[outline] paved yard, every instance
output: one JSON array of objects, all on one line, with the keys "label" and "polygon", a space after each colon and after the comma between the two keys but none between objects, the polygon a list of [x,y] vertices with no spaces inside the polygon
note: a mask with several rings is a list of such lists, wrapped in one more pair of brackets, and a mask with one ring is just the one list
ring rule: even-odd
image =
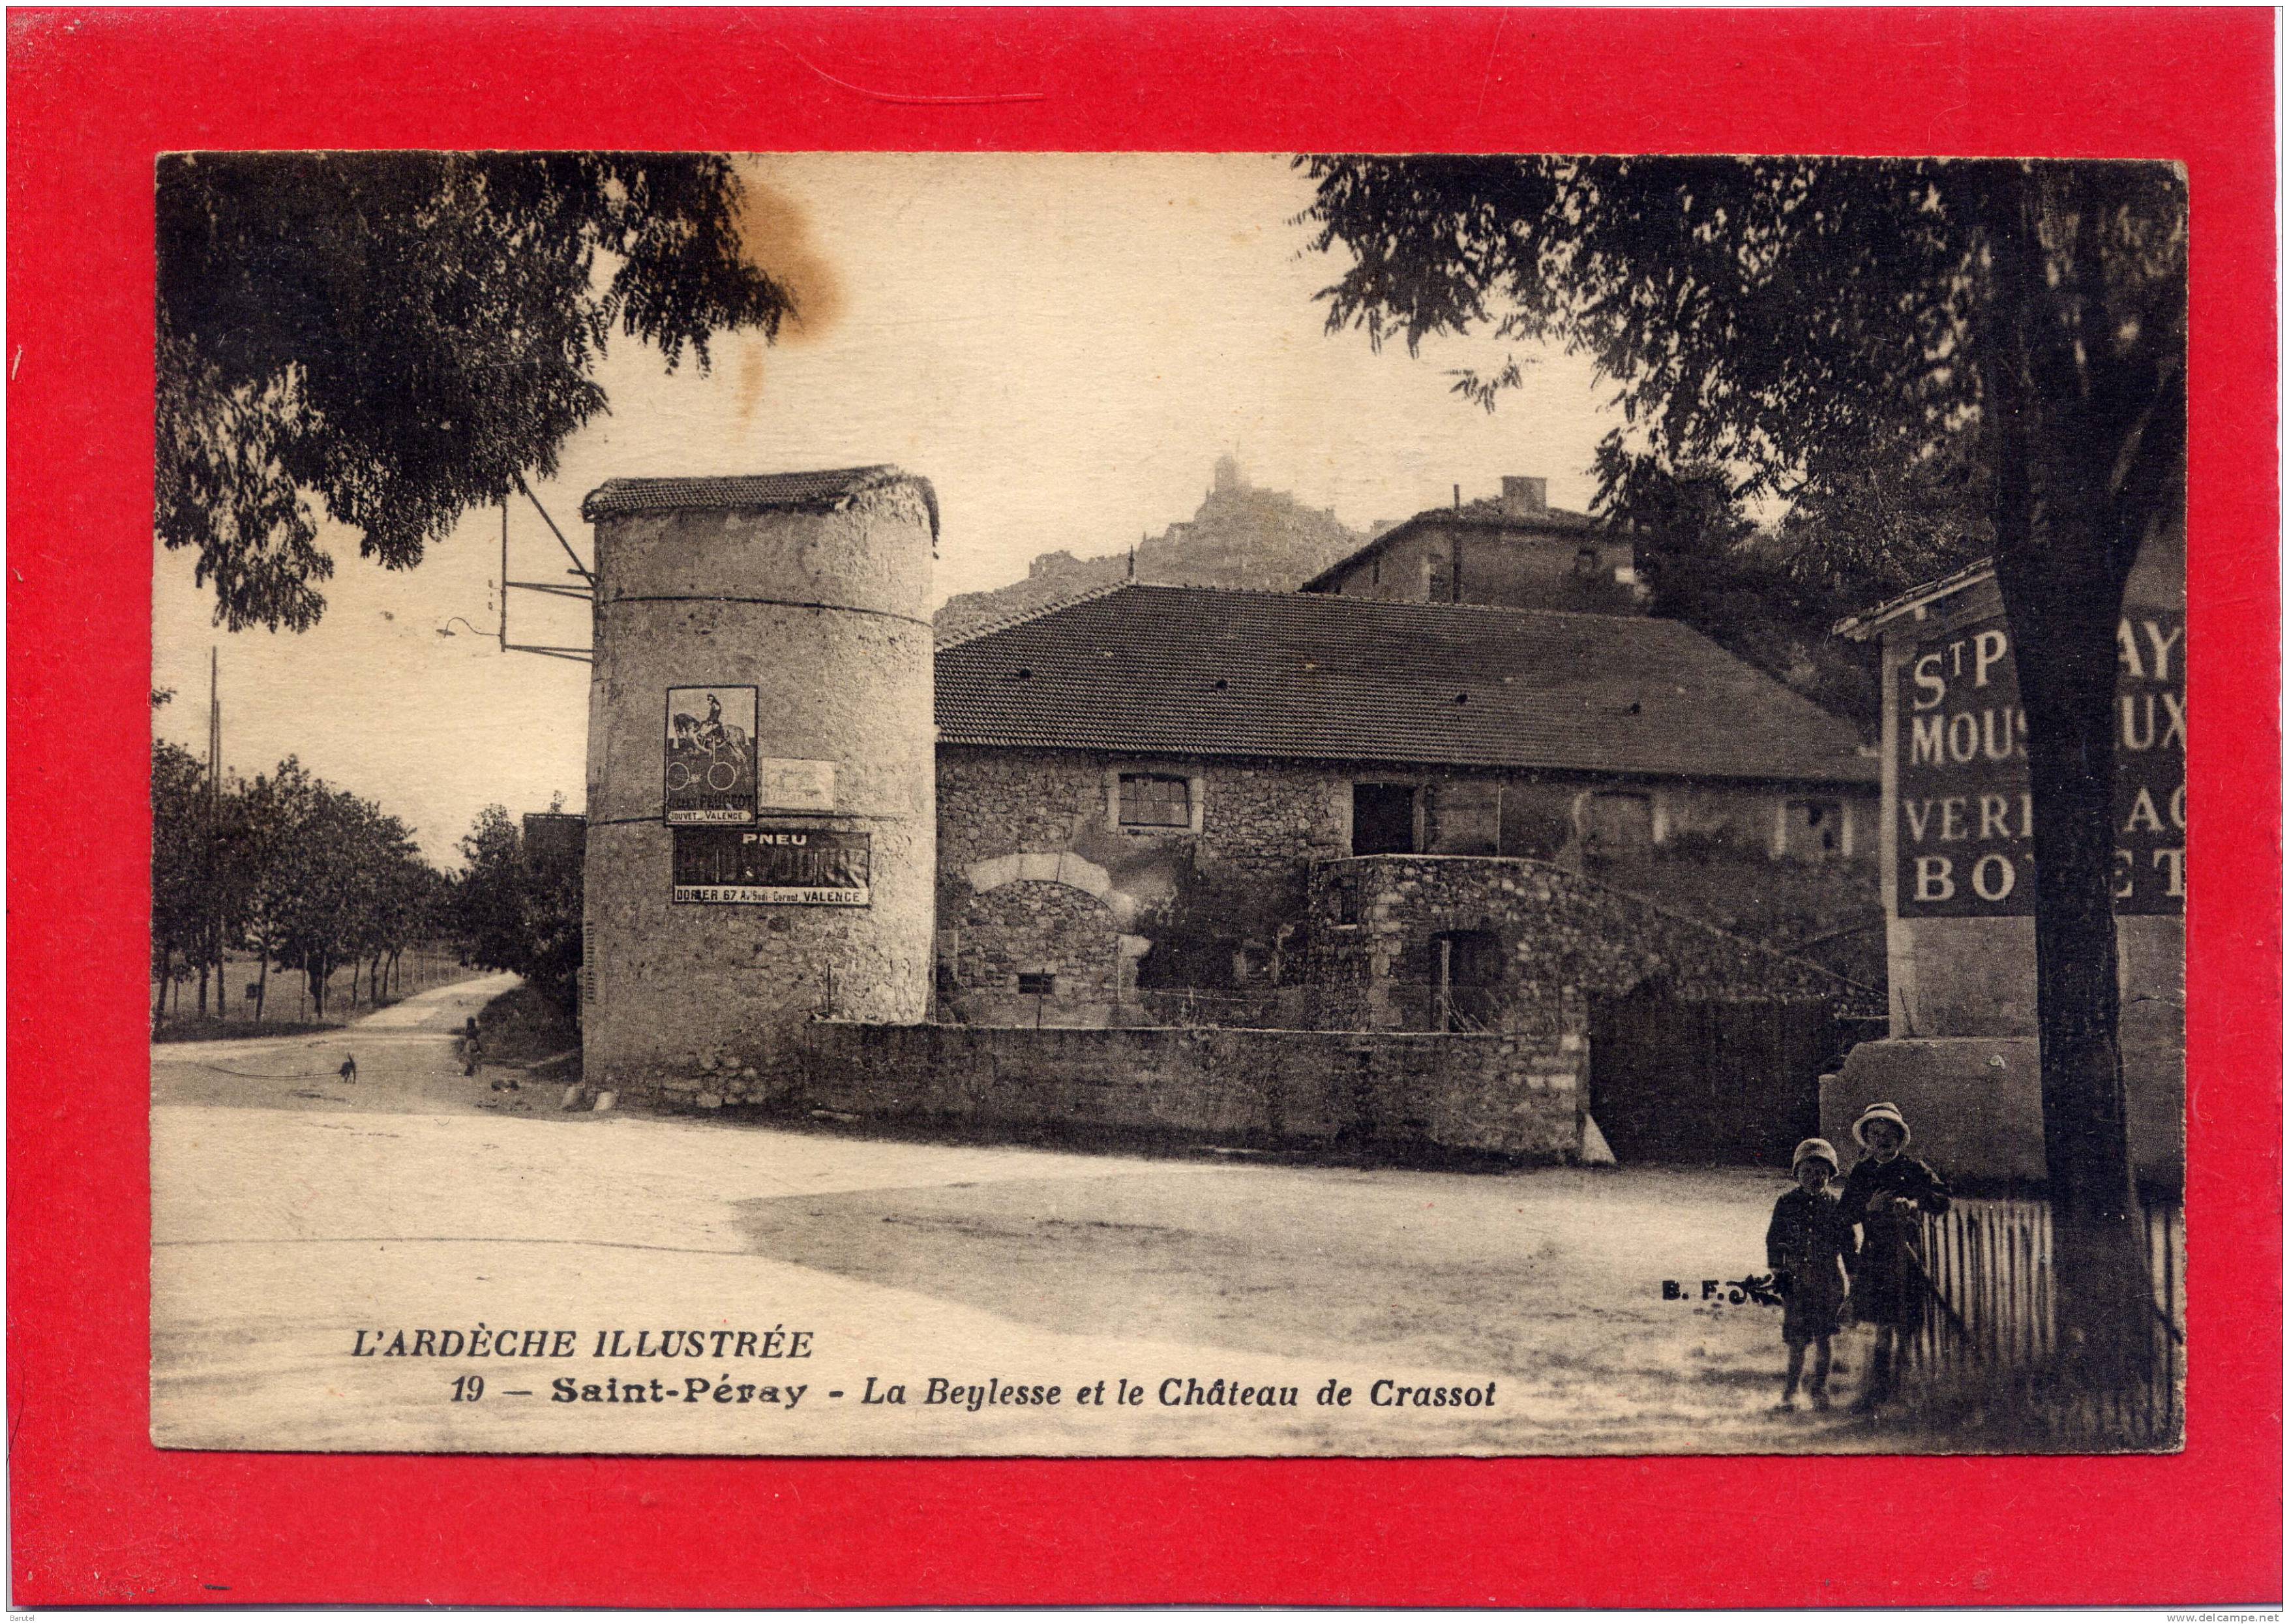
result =
[{"label": "paved yard", "polygon": [[[1592,1169],[1490,1175],[1302,1165],[1246,1155],[1152,1157],[921,1142],[678,1117],[559,1113],[554,1087],[502,1093],[459,1076],[450,1033],[506,984],[499,977],[428,992],[359,1028],[323,1036],[154,1050],[154,1438],[164,1445],[294,1448],[836,1453],[1471,1453],[1832,1450],[1915,1446],[1834,1417],[1777,1416],[1778,1309],[1701,1300],[1699,1283],[1758,1269],[1775,1179],[1726,1172]],[[359,1356],[396,1334],[514,1335],[513,1356]],[[1478,1407],[1373,1404],[1400,1388],[1492,1395]],[[1296,1405],[1171,1402],[1240,1389],[1296,1389]],[[531,1332],[571,1331],[572,1357],[543,1357]],[[755,1356],[804,1331],[807,1358]],[[1015,1389],[1054,1388],[1057,1404],[1002,1402]],[[1314,1402],[1328,1382],[1352,1389],[1348,1406]],[[345,1052],[359,1060],[355,1086],[334,1076]],[[677,1356],[648,1356],[673,1332]]]}]

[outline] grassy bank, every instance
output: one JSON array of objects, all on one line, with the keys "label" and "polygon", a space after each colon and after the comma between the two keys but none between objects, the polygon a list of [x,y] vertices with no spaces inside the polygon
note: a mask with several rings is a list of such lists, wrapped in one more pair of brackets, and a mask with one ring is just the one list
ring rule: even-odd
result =
[{"label": "grassy bank", "polygon": [[490,1001],[478,1015],[485,1064],[521,1068],[536,1081],[571,1081],[580,1077],[580,1034],[570,1012],[531,987],[521,984]]}]

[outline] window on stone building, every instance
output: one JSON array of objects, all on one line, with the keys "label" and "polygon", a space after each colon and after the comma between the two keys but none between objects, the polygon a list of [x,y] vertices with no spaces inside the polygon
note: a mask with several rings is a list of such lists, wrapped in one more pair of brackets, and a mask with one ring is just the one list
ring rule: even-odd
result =
[{"label": "window on stone building", "polygon": [[1017,977],[1017,991],[1022,996],[1053,996],[1056,990],[1057,976],[1050,972],[1020,972]]},{"label": "window on stone building", "polygon": [[1417,788],[1405,784],[1357,783],[1352,786],[1352,853],[1359,856],[1417,851]]},{"label": "window on stone building", "polygon": [[1583,814],[1584,844],[1596,850],[1638,849],[1651,845],[1653,836],[1651,796],[1629,792],[1597,792],[1591,796]]},{"label": "window on stone building", "polygon": [[1166,828],[1189,828],[1192,821],[1189,780],[1183,776],[1136,773],[1121,774],[1119,820],[1124,827]]},{"label": "window on stone building", "polygon": [[1789,801],[1784,809],[1783,850],[1785,855],[1813,859],[1844,854],[1845,828],[1842,802],[1831,799],[1798,799]]}]

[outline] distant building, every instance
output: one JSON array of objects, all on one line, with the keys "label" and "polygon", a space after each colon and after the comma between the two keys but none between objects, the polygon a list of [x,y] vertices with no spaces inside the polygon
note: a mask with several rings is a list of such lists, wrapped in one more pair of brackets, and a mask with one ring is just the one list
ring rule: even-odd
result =
[{"label": "distant building", "polygon": [[1304,582],[1303,592],[1398,602],[1471,604],[1615,615],[1642,614],[1646,596],[1638,579],[1632,541],[1603,529],[1587,515],[1549,507],[1544,478],[1505,476],[1501,497],[1462,502],[1458,487],[1454,506],[1430,509],[1377,532],[1368,544]]},{"label": "distant building", "polygon": [[[1861,1044],[1829,1090],[1832,1125],[1878,1098],[1900,1103],[1915,1124],[1918,1142],[1951,1175],[2032,1183],[2044,1171],[2036,1015],[2031,802],[2027,793],[2025,723],[2015,684],[2015,641],[1990,564],[1982,562],[1848,619],[1837,630],[1852,640],[1880,640],[1885,703],[1879,843],[1888,956],[1889,1041]],[[2170,1184],[2182,1177],[2184,1123],[2185,586],[2182,534],[2149,543],[2128,581],[2118,647],[2116,922],[2122,996],[2120,1032],[2134,1157],[2142,1178]]]},{"label": "distant building", "polygon": [[[1281,980],[1277,961],[1301,948],[1313,864],[1382,854],[1517,859],[1584,870],[1603,857],[1688,847],[1743,856],[1747,885],[1768,884],[1776,864],[1845,863],[1861,854],[1873,824],[1878,768],[1850,727],[1674,620],[1136,584],[1113,589],[940,650],[937,660],[940,1006],[985,1022],[1101,1025],[1134,990],[1148,915],[1164,924],[1195,898],[1240,937],[1232,981]],[[1479,882],[1497,889],[1517,871],[1497,863]]]}]

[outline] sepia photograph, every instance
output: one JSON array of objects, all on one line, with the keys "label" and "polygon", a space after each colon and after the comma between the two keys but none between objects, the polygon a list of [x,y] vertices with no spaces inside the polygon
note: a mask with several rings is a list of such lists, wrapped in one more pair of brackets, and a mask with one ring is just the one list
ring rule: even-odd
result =
[{"label": "sepia photograph", "polygon": [[2172,162],[1533,154],[193,150],[158,157],[151,713],[149,1440],[164,1450],[770,1456],[1328,1457],[2174,1453],[2186,1440],[2188,177]]}]

